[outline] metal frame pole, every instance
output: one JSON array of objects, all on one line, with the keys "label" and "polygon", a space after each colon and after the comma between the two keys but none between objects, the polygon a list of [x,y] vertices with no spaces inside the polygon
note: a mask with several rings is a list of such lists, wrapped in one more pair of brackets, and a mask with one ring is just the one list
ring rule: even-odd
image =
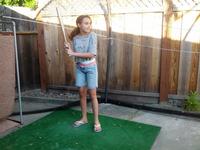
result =
[{"label": "metal frame pole", "polygon": [[104,102],[107,103],[108,94],[109,84],[110,68],[110,64],[111,60],[110,62],[111,55],[110,57],[111,53],[112,41],[111,37],[112,35],[111,20],[111,11],[110,0],[107,0],[107,28],[108,34],[107,36],[109,40],[108,42],[107,51],[108,49],[107,56],[107,61],[106,76],[105,86],[104,97]]},{"label": "metal frame pole", "polygon": [[14,40],[15,57],[16,64],[17,78],[18,95],[19,104],[20,116],[20,123],[23,124],[23,120],[22,105],[21,91],[20,80],[19,67],[18,52],[17,45],[16,30],[16,25],[14,21],[12,21],[13,26]]}]

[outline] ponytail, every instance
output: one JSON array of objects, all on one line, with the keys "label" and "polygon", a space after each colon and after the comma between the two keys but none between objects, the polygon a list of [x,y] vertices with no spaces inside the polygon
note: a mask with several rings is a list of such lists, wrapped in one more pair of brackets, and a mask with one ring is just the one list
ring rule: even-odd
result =
[{"label": "ponytail", "polygon": [[69,39],[72,41],[74,37],[80,33],[80,31],[79,27],[77,27],[73,29],[69,36]]}]

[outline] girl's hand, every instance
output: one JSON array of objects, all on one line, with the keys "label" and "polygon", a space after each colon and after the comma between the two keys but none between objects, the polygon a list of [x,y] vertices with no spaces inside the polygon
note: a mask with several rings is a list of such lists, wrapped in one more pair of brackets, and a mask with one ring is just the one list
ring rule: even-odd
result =
[{"label": "girl's hand", "polygon": [[73,56],[73,52],[74,53],[72,49],[70,48],[69,47],[68,51],[67,51],[69,56]]},{"label": "girl's hand", "polygon": [[71,47],[69,43],[65,43],[64,46],[64,48],[68,54],[68,55],[72,56],[73,52],[73,49],[72,51]]},{"label": "girl's hand", "polygon": [[68,51],[69,47],[70,49],[70,44],[68,43],[64,43],[64,50]]}]

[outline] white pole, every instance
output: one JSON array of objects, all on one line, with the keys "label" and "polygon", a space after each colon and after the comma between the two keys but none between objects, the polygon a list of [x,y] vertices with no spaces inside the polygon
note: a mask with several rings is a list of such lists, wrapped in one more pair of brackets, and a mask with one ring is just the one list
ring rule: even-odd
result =
[{"label": "white pole", "polygon": [[15,56],[16,65],[17,77],[18,94],[19,103],[20,115],[20,123],[23,124],[23,120],[22,107],[21,91],[20,82],[19,66],[18,55],[17,43],[16,32],[16,26],[14,21],[12,21],[13,25],[14,38],[14,42]]}]

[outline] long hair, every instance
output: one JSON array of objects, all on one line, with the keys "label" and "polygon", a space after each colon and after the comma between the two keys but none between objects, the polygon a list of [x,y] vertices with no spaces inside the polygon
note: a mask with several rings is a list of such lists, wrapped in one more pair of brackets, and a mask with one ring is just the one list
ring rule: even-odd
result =
[{"label": "long hair", "polygon": [[92,21],[90,17],[91,16],[85,15],[81,15],[77,17],[76,22],[76,26],[78,27],[75,27],[72,31],[69,36],[69,39],[72,41],[74,37],[80,33],[80,27],[79,29],[78,24],[81,24],[84,18],[88,18]]}]

